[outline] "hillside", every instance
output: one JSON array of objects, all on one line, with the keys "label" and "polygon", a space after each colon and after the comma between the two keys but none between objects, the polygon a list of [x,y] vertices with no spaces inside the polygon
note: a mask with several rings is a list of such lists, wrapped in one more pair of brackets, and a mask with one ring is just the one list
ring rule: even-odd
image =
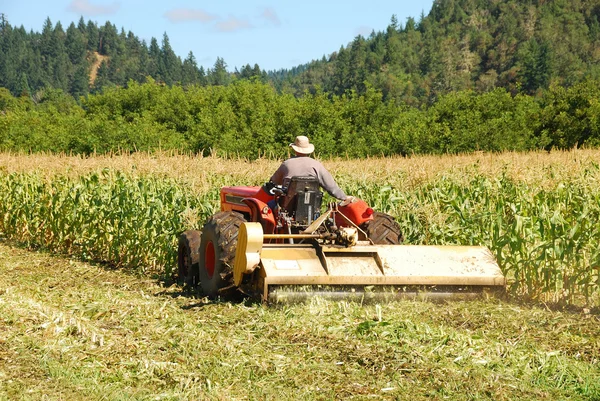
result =
[{"label": "hillside", "polygon": [[98,75],[98,71],[103,62],[109,62],[108,57],[102,55],[97,52],[93,52],[92,55],[92,60],[93,60],[90,64],[90,86],[94,86],[95,84],[96,79]]},{"label": "hillside", "polygon": [[412,104],[435,101],[440,94],[467,89],[485,93],[495,87],[502,87],[514,93],[521,92],[533,94],[553,84],[570,86],[585,79],[600,77],[600,1],[539,0],[535,1],[459,0],[436,0],[429,14],[421,16],[419,21],[410,18],[402,24],[394,15],[385,31],[372,33],[366,38],[359,36],[326,59],[312,62],[300,70],[277,73],[277,81],[280,88],[298,92],[318,86],[339,95],[351,89],[362,94],[369,86],[381,90],[386,98],[399,100]]},{"label": "hillside", "polygon": [[[472,89],[478,92],[486,92],[496,87],[502,87],[513,93],[534,94],[552,84],[570,86],[587,79],[600,79],[600,0],[531,0],[527,1],[467,0],[435,0],[429,14],[399,22],[393,15],[389,25],[381,31],[373,31],[369,37],[348,38],[350,43],[332,51],[329,56],[291,69],[266,73],[257,65],[247,65],[239,71],[227,71],[226,59],[218,58],[213,68],[206,71],[197,65],[195,56],[191,51],[184,60],[174,54],[166,32],[160,42],[153,37],[148,45],[132,32],[119,31],[110,21],[101,27],[91,21],[70,22],[66,31],[60,22],[45,21],[41,32],[28,32],[22,27],[12,26],[4,14],[0,20],[0,86],[7,87],[15,96],[24,93],[34,94],[43,87],[50,86],[77,96],[100,90],[106,86],[125,86],[130,79],[142,83],[147,77],[168,84],[226,85],[236,79],[258,78],[264,81],[270,80],[279,90],[300,95],[306,90],[314,91],[318,86],[326,92],[340,95],[351,89],[362,95],[369,87],[381,91],[385,98],[416,105],[434,102],[440,95],[454,91]],[[108,60],[98,66],[96,79],[89,79],[95,69],[90,66],[91,55],[96,52]]]}]

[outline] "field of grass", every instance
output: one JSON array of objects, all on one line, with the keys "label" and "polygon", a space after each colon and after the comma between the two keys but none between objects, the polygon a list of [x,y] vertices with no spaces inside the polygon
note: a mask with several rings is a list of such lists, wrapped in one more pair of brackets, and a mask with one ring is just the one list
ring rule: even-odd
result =
[{"label": "field of grass", "polygon": [[279,162],[266,160],[227,160],[176,155],[119,155],[87,157],[0,154],[0,400],[125,400],[174,400],[193,399],[238,400],[454,399],[461,400],[600,400],[600,249],[600,151],[578,150],[570,152],[372,159],[358,161],[332,160],[324,161],[344,189],[397,218],[409,243],[457,243],[486,245],[492,249],[509,280],[509,298],[467,302],[438,303],[405,301],[372,306],[314,299],[307,304],[276,307],[247,303],[212,302],[169,281],[178,233],[200,223],[217,208],[218,189],[223,185],[256,185],[266,181]]},{"label": "field of grass", "polygon": [[494,300],[440,304],[408,301],[368,306],[350,303],[315,300],[309,303],[275,308],[256,304],[212,303],[182,291],[180,287],[128,270],[107,268],[19,248],[13,243],[0,239],[0,400],[270,400],[293,399],[318,400],[412,399],[493,400],[596,400],[600,398],[600,311],[574,308],[557,311],[545,307]]}]

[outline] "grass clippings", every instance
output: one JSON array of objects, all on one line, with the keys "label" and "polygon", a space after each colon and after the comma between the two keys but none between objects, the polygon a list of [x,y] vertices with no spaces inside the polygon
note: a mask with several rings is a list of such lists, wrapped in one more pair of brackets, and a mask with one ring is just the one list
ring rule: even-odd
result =
[{"label": "grass clippings", "polygon": [[441,303],[403,301],[382,305],[363,306],[354,303],[314,300],[309,303],[274,308],[258,304],[208,302],[174,285],[165,288],[160,281],[40,253],[34,253],[0,242],[0,400],[275,400],[286,399],[323,400],[403,399],[502,400],[600,400],[600,317],[597,310],[553,310],[538,306],[520,305],[499,300]]}]

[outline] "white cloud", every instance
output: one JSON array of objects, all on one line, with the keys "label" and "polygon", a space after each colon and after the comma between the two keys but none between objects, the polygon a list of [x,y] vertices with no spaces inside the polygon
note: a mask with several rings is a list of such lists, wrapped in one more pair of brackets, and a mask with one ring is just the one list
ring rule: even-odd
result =
[{"label": "white cloud", "polygon": [[266,7],[262,12],[260,15],[260,19],[261,18],[272,24],[276,26],[280,26],[281,22],[277,14],[274,9],[270,7]]},{"label": "white cloud", "polygon": [[239,19],[230,15],[227,19],[218,22],[216,25],[217,30],[221,32],[233,32],[253,28],[253,25],[247,20],[243,19]]},{"label": "white cloud", "polygon": [[73,12],[77,14],[88,16],[96,16],[106,14],[114,14],[119,8],[119,3],[113,3],[109,5],[96,5],[92,4],[87,0],[72,0],[66,10]]},{"label": "white cloud", "polygon": [[203,23],[207,23],[218,19],[218,17],[207,12],[199,9],[194,9],[181,8],[177,9],[173,9],[165,13],[164,16],[170,21],[174,23],[181,22],[194,21],[198,21]]},{"label": "white cloud", "polygon": [[355,36],[362,35],[360,36],[367,37],[372,33],[373,29],[372,27],[366,26],[361,26],[356,29],[355,30]]}]

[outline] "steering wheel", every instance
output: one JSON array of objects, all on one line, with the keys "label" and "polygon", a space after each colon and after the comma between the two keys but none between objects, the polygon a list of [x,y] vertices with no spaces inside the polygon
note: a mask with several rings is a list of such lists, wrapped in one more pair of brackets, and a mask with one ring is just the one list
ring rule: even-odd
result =
[{"label": "steering wheel", "polygon": [[278,195],[280,195],[284,193],[281,185],[274,184],[271,180],[263,185],[264,190],[269,194],[273,196]]}]

